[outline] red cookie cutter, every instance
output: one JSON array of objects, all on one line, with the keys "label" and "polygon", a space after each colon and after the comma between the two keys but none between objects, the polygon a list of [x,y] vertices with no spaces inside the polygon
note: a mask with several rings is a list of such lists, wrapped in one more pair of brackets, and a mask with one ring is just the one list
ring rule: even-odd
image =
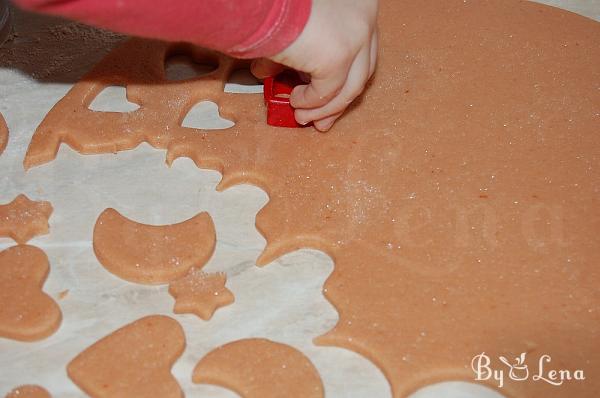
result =
[{"label": "red cookie cutter", "polygon": [[301,84],[306,84],[302,80],[297,72],[293,70],[286,70],[275,76],[264,79],[264,98],[267,109],[267,124],[279,127],[288,127],[295,128],[304,126],[296,122],[294,115],[294,109],[290,103],[290,96],[294,87]]}]

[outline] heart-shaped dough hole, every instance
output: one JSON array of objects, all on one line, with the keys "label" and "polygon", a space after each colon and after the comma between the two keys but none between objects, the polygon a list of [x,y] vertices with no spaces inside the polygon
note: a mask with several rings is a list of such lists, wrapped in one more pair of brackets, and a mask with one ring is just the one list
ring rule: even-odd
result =
[{"label": "heart-shaped dough hole", "polygon": [[181,54],[177,54],[167,58],[165,61],[165,75],[167,80],[174,81],[188,80],[203,76],[211,73],[217,69],[218,64],[209,60],[195,61],[189,56]]},{"label": "heart-shaped dough hole", "polygon": [[125,113],[137,110],[139,105],[128,101],[126,97],[126,88],[122,86],[108,86],[99,93],[88,107],[91,111],[106,112],[118,112]]},{"label": "heart-shaped dough hole", "polygon": [[220,117],[218,105],[211,101],[202,101],[191,108],[185,117],[182,123],[182,127],[209,130],[219,130],[231,128],[236,124],[233,121]]}]

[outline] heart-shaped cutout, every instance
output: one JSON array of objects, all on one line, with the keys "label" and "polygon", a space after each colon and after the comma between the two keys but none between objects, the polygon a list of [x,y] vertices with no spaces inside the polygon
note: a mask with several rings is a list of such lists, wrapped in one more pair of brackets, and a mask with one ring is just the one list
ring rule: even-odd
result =
[{"label": "heart-shaped cutout", "polygon": [[236,124],[233,121],[220,117],[218,105],[211,101],[202,101],[192,107],[185,117],[182,123],[182,127],[206,130],[224,130],[232,127]]},{"label": "heart-shaped cutout", "polygon": [[108,86],[99,93],[88,107],[91,111],[106,112],[116,112],[125,113],[134,111],[138,109],[139,105],[128,101],[126,97],[126,88],[122,86]]}]

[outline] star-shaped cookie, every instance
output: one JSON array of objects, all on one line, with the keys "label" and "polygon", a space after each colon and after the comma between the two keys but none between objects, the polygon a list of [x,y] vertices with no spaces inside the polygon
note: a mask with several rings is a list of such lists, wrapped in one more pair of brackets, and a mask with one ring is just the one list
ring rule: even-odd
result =
[{"label": "star-shaped cookie", "polygon": [[23,244],[35,236],[40,235],[47,234],[49,230],[48,220],[53,210],[52,206],[49,202],[43,201],[31,201],[26,195],[21,194],[8,204],[0,205],[0,237],[10,237],[18,243]]},{"label": "star-shaped cookie", "polygon": [[185,277],[179,279],[169,284],[169,292],[175,299],[174,313],[191,313],[195,314],[204,320],[209,320],[217,309],[230,304],[234,302],[234,297],[231,291],[225,287],[226,277],[225,273],[213,273],[211,274],[203,272],[198,269],[192,268]]}]

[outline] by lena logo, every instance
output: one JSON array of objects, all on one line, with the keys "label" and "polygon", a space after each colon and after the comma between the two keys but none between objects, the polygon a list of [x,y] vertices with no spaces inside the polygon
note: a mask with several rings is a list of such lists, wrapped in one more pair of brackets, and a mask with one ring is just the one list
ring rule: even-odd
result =
[{"label": "by lena logo", "polygon": [[499,362],[504,365],[503,368],[494,368],[490,357],[483,352],[475,356],[471,362],[471,367],[475,374],[475,380],[479,381],[496,380],[500,389],[504,386],[506,377],[514,381],[525,381],[530,379],[535,382],[544,382],[554,386],[560,386],[566,381],[582,381],[586,379],[583,370],[579,369],[573,371],[566,369],[552,369],[550,364],[552,360],[551,356],[546,354],[540,356],[536,364],[538,369],[530,369],[526,362],[526,352],[522,353],[511,362],[505,356],[499,356]]}]

